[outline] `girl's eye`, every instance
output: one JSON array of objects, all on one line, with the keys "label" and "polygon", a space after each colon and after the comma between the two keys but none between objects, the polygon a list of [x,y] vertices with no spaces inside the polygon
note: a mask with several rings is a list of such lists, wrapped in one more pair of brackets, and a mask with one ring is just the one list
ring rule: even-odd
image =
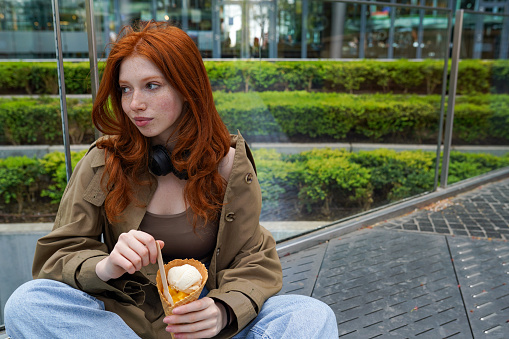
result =
[{"label": "girl's eye", "polygon": [[127,87],[121,87],[120,89],[122,94],[126,94],[129,90],[129,88]]},{"label": "girl's eye", "polygon": [[147,86],[148,89],[153,90],[158,88],[159,86],[159,85],[152,83],[148,83]]}]

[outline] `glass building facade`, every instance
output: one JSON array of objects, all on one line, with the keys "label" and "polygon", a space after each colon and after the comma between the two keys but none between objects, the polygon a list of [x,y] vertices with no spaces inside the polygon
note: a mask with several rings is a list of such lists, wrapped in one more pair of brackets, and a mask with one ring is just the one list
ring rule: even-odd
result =
[{"label": "glass building facade", "polygon": [[[438,10],[443,8],[472,10],[493,13],[509,13],[509,1],[456,0],[400,0],[378,1],[372,5],[369,1],[353,2],[313,0],[94,0],[94,8],[98,57],[105,57],[107,53],[107,43],[115,38],[122,26],[153,19],[172,22],[186,31],[196,42],[204,58],[238,59],[259,58],[381,59],[405,59],[444,58],[444,43],[447,38],[448,12]],[[55,55],[52,4],[49,0],[3,0],[0,4],[0,59],[53,59]],[[506,59],[509,24],[508,19],[501,16],[482,17],[473,15],[465,19],[465,34],[471,36],[470,42],[463,48],[462,57],[477,59]],[[63,58],[88,58],[85,0],[60,0],[60,11]],[[418,9],[411,6],[423,6]]]}]

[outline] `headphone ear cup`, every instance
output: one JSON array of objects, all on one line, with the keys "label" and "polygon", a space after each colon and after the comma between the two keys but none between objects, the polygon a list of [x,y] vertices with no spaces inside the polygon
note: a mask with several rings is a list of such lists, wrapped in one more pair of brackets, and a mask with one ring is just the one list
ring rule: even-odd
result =
[{"label": "headphone ear cup", "polygon": [[171,160],[171,155],[168,150],[164,146],[160,145],[152,146],[152,154],[151,158],[149,162],[149,168],[155,175],[160,176],[164,176],[174,171],[174,167]]}]

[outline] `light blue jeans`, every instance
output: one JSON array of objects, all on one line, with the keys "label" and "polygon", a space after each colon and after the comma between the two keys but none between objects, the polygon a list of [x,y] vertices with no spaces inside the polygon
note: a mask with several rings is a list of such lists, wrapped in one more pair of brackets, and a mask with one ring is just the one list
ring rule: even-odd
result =
[{"label": "light blue jeans", "polygon": [[[105,310],[102,302],[82,291],[73,288],[63,283],[51,280],[40,279],[26,282],[14,292],[6,303],[4,315],[7,334],[13,339],[31,338],[121,338],[125,339],[139,338],[123,320],[116,314]],[[296,295],[273,296],[266,301],[257,317],[234,338],[264,339],[303,338],[338,338],[338,332],[335,315],[331,309],[324,303],[313,298]]]}]

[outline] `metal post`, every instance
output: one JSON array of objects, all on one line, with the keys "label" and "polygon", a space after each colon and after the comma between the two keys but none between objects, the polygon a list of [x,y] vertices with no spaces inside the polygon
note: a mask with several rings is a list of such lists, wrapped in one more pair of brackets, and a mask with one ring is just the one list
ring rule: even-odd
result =
[{"label": "metal post", "polygon": [[342,54],[342,50],[344,30],[344,26],[346,7],[345,3],[336,2],[331,4],[332,8],[332,12],[331,17],[332,17],[331,30],[331,46],[330,57],[333,59],[337,59],[341,58]]},{"label": "metal post", "polygon": [[219,0],[212,0],[212,29],[213,33],[212,58],[221,58],[221,42],[220,21],[220,17],[219,15],[220,11],[220,7]]},{"label": "metal post", "polygon": [[[481,59],[482,53],[483,41],[484,21],[484,17],[480,15],[474,15],[475,21],[475,28],[473,48],[473,54],[472,59]],[[476,1],[474,7],[476,11],[484,12],[484,7],[481,3],[481,1]]]},{"label": "metal post", "polygon": [[367,26],[367,5],[363,4],[361,5],[360,32],[358,48],[358,58],[360,59],[364,59],[365,57],[366,36]]},{"label": "metal post", "polygon": [[[500,44],[500,48],[499,59],[508,59],[509,57],[508,53],[509,47],[509,17],[504,17],[503,19],[501,37]],[[509,2],[506,2],[504,10],[504,13],[509,14]]]},{"label": "metal post", "polygon": [[458,68],[460,53],[461,41],[463,26],[464,11],[459,9],[456,13],[456,17],[453,42],[453,47],[451,59],[451,67],[449,83],[448,104],[446,120],[444,143],[444,147],[442,163],[441,178],[440,186],[443,188],[447,187],[447,183],[449,164],[450,151],[453,129],[454,112],[455,100],[457,84]]},{"label": "metal post", "polygon": [[86,19],[88,42],[89,56],[91,72],[91,84],[92,96],[94,102],[95,100],[97,91],[99,86],[98,75],[97,56],[95,36],[94,15],[93,4],[93,0],[86,0]]},{"label": "metal post", "polygon": [[244,1],[241,5],[242,10],[241,19],[242,17],[241,46],[241,58],[245,59],[250,57],[250,43],[249,39],[250,33],[249,16],[250,7],[248,2]]},{"label": "metal post", "polygon": [[152,18],[155,20],[157,20],[157,0],[152,0],[151,5],[151,10]]},{"label": "metal post", "polygon": [[276,28],[277,24],[277,1],[273,0],[273,1],[269,2],[268,6],[269,8],[269,30],[268,34],[269,38],[269,58],[277,58],[277,42],[276,38],[277,32]]},{"label": "metal post", "polygon": [[[394,44],[395,30],[394,26],[395,26],[396,13],[397,7],[391,7],[390,10],[390,18],[391,24],[389,28],[388,47],[387,58],[389,59],[393,59],[394,57]],[[391,4],[395,4],[397,0],[391,0]]]},{"label": "metal post", "polygon": [[[91,76],[91,87],[92,99],[95,103],[96,96],[98,89],[99,85],[99,81],[97,59],[97,54],[95,36],[94,15],[93,4],[93,0],[85,0],[86,6],[86,22],[87,30],[89,55]],[[96,139],[100,137],[101,133],[96,129],[95,134]]]},{"label": "metal post", "polygon": [[[425,13],[423,9],[419,9],[419,21],[418,32],[417,45],[416,56],[417,60],[422,58],[422,54],[423,40],[424,30],[423,26],[424,18]],[[425,0],[421,0],[419,5],[424,6],[425,4]]]},{"label": "metal post", "polygon": [[189,28],[188,17],[189,8],[188,10],[188,0],[183,0],[182,3],[181,13],[182,13],[181,17],[182,23],[182,27],[180,28],[186,32],[188,32]]},{"label": "metal post", "polygon": [[449,58],[450,44],[452,32],[452,23],[453,19],[452,15],[452,11],[448,13],[448,18],[447,35],[445,43],[444,58],[444,64],[442,86],[442,90],[440,110],[439,126],[439,130],[437,140],[437,147],[436,154],[435,169],[434,186],[433,191],[436,191],[438,188],[439,174],[440,168],[440,158],[442,141],[445,104],[445,97],[447,94],[447,87],[448,65]]},{"label": "metal post", "polygon": [[308,0],[302,0],[302,7],[301,28],[302,26],[301,35],[301,58],[303,59],[307,58],[307,27],[308,9],[309,3],[308,5]]},{"label": "metal post", "polygon": [[62,123],[63,140],[65,153],[65,157],[67,181],[69,181],[72,174],[72,166],[70,152],[70,146],[68,126],[68,120],[66,100],[65,81],[64,74],[63,61],[61,37],[60,24],[59,7],[58,0],[53,0],[53,20],[55,36],[58,77]]}]

